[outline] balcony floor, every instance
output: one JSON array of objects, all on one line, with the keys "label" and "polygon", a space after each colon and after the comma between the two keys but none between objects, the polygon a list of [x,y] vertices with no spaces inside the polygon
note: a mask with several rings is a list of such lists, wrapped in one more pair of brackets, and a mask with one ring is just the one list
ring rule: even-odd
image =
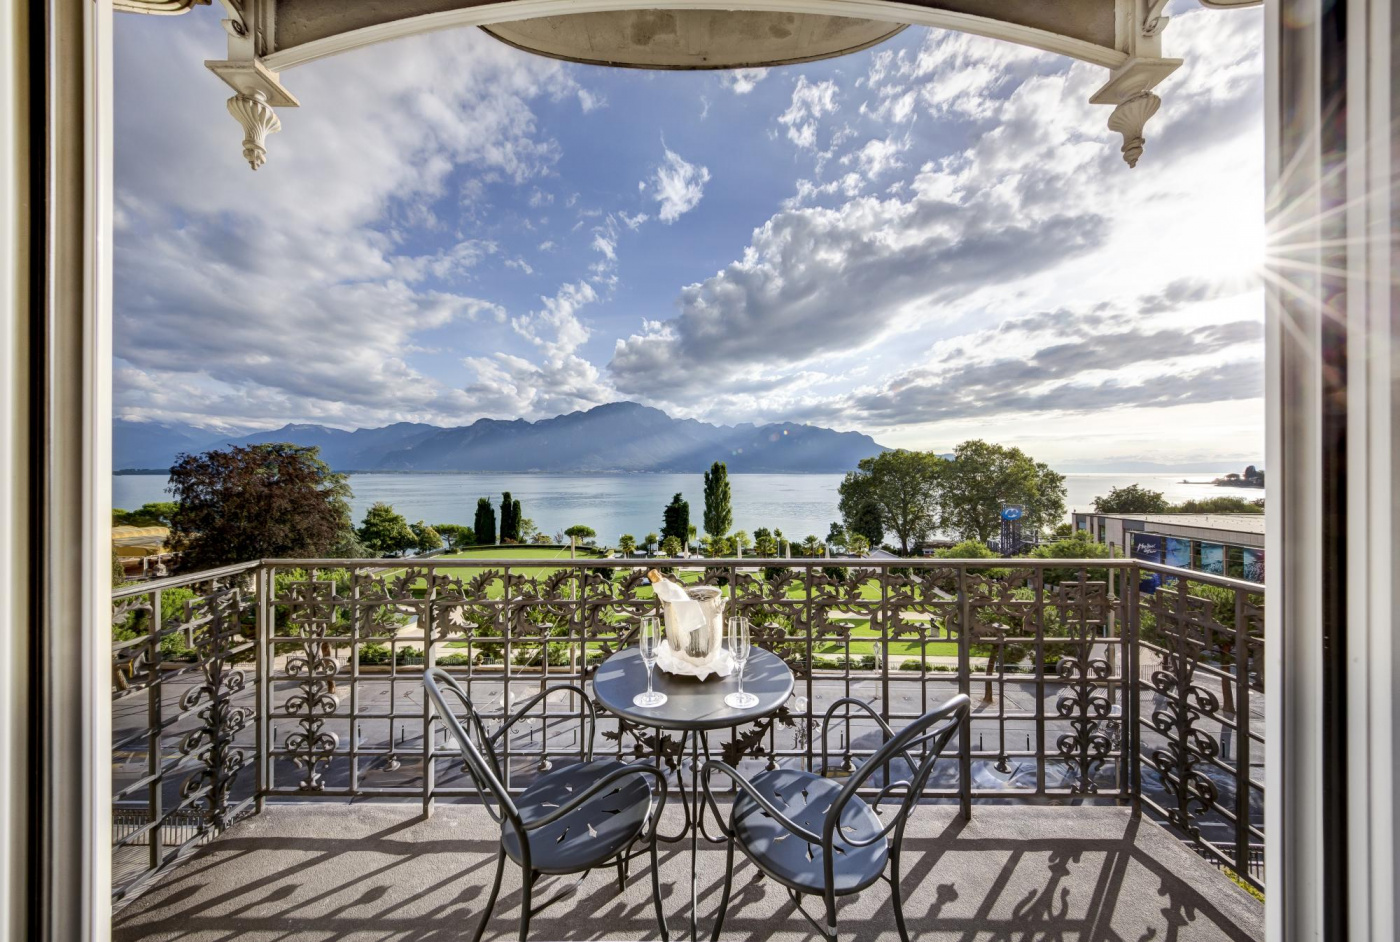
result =
[{"label": "balcony floor", "polygon": [[[385,942],[469,939],[484,900],[498,844],[492,823],[480,806],[440,805],[429,820],[419,817],[417,804],[275,804],[210,843],[116,916],[115,942],[174,940],[262,942]],[[978,806],[966,825],[949,806],[924,806],[912,818],[904,849],[906,909],[911,936],[918,940],[1113,940],[1167,942],[1263,940],[1263,906],[1154,823],[1113,807]],[[644,860],[637,860],[625,893],[616,890],[615,871],[592,873],[577,894],[544,910],[531,923],[532,941],[657,938]],[[723,936],[732,940],[817,939],[782,889],[769,881],[753,882],[753,865],[740,863]],[[884,883],[838,905],[842,940],[898,942]],[[662,890],[672,939],[687,939],[689,844],[662,846]],[[725,860],[722,850],[702,850],[699,859],[699,932],[708,940]],[[510,865],[486,939],[515,938],[520,897],[519,869]],[[553,895],[550,877],[537,888],[536,901]]]}]

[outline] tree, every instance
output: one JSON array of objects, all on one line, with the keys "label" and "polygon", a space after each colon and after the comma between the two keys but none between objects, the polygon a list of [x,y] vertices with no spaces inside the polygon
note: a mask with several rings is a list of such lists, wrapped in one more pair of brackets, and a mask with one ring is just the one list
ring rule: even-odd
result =
[{"label": "tree", "polygon": [[754,533],[754,547],[756,555],[762,558],[775,558],[778,554],[779,550],[777,541],[770,530],[766,528],[757,528]]},{"label": "tree", "polygon": [[375,553],[360,540],[357,530],[352,526],[348,526],[340,533],[335,542],[325,554],[326,558],[341,559],[364,559],[373,557]]},{"label": "tree", "polygon": [[660,537],[655,531],[647,533],[644,539],[644,545],[649,549],[654,546],[660,543]]},{"label": "tree", "polygon": [[496,545],[496,515],[489,499],[484,497],[479,499],[475,513],[473,528],[478,545]]},{"label": "tree", "polygon": [[112,525],[119,526],[149,527],[156,526],[170,527],[174,515],[178,508],[178,502],[147,502],[136,510],[128,511],[113,507]]},{"label": "tree", "polygon": [[849,534],[847,545],[847,550],[850,555],[857,557],[863,557],[869,554],[871,547],[869,541],[862,535],[858,533]]},{"label": "tree", "polygon": [[513,512],[516,516],[515,521],[517,542],[522,543],[531,542],[539,533],[539,528],[532,519],[518,516],[519,512],[519,503],[517,499],[513,505]]},{"label": "tree", "polygon": [[840,522],[831,522],[826,539],[826,543],[831,547],[838,550],[845,550],[849,543],[850,535]]},{"label": "tree", "polygon": [[704,512],[703,521],[705,531],[713,536],[722,536],[728,533],[733,524],[731,487],[727,475],[727,467],[725,463],[716,461],[704,475]]},{"label": "tree", "polygon": [[571,541],[573,545],[592,539],[596,536],[596,531],[592,528],[586,525],[579,524],[571,526],[563,532]]},{"label": "tree", "polygon": [[430,553],[440,551],[443,547],[444,541],[442,535],[432,526],[421,520],[410,526],[416,540],[414,548],[420,553]]},{"label": "tree", "polygon": [[843,514],[863,501],[873,502],[878,508],[882,524],[894,533],[900,544],[902,554],[908,555],[912,544],[922,540],[937,522],[940,504],[940,469],[945,462],[933,453],[899,449],[885,452],[877,456],[860,460],[857,471],[847,475],[839,489]]},{"label": "tree", "polygon": [[684,500],[681,493],[676,493],[664,511],[663,516],[662,538],[673,537],[684,544],[690,537],[689,508],[688,502]]},{"label": "tree", "polygon": [[632,553],[636,550],[636,540],[634,536],[630,534],[624,534],[619,538],[618,547],[619,551],[626,557],[630,557]]},{"label": "tree", "polygon": [[821,545],[821,541],[813,534],[809,534],[803,541],[803,545],[805,552],[808,557],[815,557],[819,555],[819,549]]},{"label": "tree", "polygon": [[542,532],[536,532],[532,538],[532,543],[539,545],[549,545],[552,539],[549,535]]},{"label": "tree", "polygon": [[747,532],[740,530],[733,533],[731,537],[732,542],[737,551],[747,551],[753,544]]},{"label": "tree", "polygon": [[402,515],[398,514],[390,504],[378,502],[370,507],[366,513],[359,532],[360,539],[371,551],[380,556],[397,556],[418,545],[418,537]]},{"label": "tree", "polygon": [[880,506],[873,493],[874,481],[871,475],[857,471],[848,473],[840,486],[838,507],[845,527],[849,532],[862,534],[872,545],[878,545],[883,541],[885,528]]},{"label": "tree", "polygon": [[523,541],[521,507],[519,500],[512,498],[510,492],[503,492],[500,508],[500,542],[504,544],[508,542],[518,543]]},{"label": "tree", "polygon": [[1155,514],[1168,512],[1169,506],[1162,492],[1146,489],[1137,484],[1112,488],[1107,495],[1094,498],[1094,509],[1095,513],[1112,514],[1150,513]]},{"label": "tree", "polygon": [[215,450],[196,455],[181,454],[171,469],[169,488],[177,505],[170,521],[172,547],[182,553],[182,567],[197,570],[262,558],[323,557],[351,526],[348,498],[352,495],[344,475],[334,473],[319,457],[319,449],[283,443],[269,443]]},{"label": "tree", "polygon": [[671,535],[666,537],[662,542],[660,548],[662,553],[666,556],[674,557],[679,556],[683,548],[683,544],[681,540],[675,536]]},{"label": "tree", "polygon": [[1035,461],[1019,449],[973,440],[956,446],[953,461],[945,462],[942,472],[942,511],[939,524],[962,538],[988,542],[1000,532],[1000,510],[1005,504],[1023,505],[1022,528],[1037,533],[1060,522],[1065,512],[1065,478],[1043,463]]},{"label": "tree", "polygon": [[473,530],[469,527],[457,524],[438,524],[432,526],[442,537],[446,539],[449,547],[453,551],[461,551],[475,544],[475,535]]}]

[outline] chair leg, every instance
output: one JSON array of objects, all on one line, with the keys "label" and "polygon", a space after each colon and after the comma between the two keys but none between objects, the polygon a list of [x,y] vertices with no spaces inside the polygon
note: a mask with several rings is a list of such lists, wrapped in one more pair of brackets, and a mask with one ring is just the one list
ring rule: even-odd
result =
[{"label": "chair leg", "polygon": [[617,863],[617,877],[618,893],[625,892],[626,880],[625,852],[624,857],[620,857]]},{"label": "chair leg", "polygon": [[896,852],[891,858],[891,884],[892,902],[897,930],[902,942],[910,942],[903,912],[903,902],[900,883],[900,865],[899,856]]},{"label": "chair leg", "polygon": [[829,887],[824,894],[826,913],[826,924],[823,928],[823,935],[831,942],[837,942],[837,926],[835,896]]},{"label": "chair leg", "polygon": [[503,850],[498,854],[494,880],[485,907],[473,937],[473,942],[480,942],[497,900],[502,878],[505,858],[505,854]]},{"label": "chair leg", "polygon": [[655,835],[653,833],[650,850],[651,876],[653,899],[657,920],[662,942],[669,942],[669,935],[664,915],[660,891],[659,870],[659,865]]},{"label": "chair leg", "polygon": [[532,890],[538,874],[532,871],[527,873],[522,872],[522,902],[519,937],[520,942],[526,942],[532,913]]},{"label": "chair leg", "polygon": [[725,870],[723,891],[719,905],[714,929],[712,935],[712,942],[718,942],[721,932],[731,893],[733,874],[735,868],[734,861],[734,851],[735,847],[733,839],[728,842],[727,861]]}]

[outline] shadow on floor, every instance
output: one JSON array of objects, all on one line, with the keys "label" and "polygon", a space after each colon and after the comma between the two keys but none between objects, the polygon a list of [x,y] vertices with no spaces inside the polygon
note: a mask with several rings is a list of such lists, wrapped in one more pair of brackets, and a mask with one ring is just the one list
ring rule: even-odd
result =
[{"label": "shadow on floor", "polygon": [[[178,940],[261,942],[421,942],[470,939],[479,917],[499,844],[491,821],[480,807],[448,804],[424,820],[413,806],[324,804],[273,805],[206,846],[116,916],[115,942]],[[904,846],[905,909],[911,936],[919,940],[1036,940],[1156,942],[1263,940],[1263,906],[1155,824],[1116,807],[976,807],[972,822],[962,823],[950,806],[929,806],[915,813]],[[531,940],[658,939],[646,870],[639,860],[621,893],[613,871],[595,872],[570,896],[535,917]],[[779,886],[755,879],[752,866],[741,862],[724,927],[725,940],[817,939]],[[887,887],[880,883],[839,905],[840,938],[854,942],[898,942]],[[661,862],[662,891],[670,934],[678,940],[690,937],[689,845],[666,845]],[[702,848],[696,866],[698,932],[708,939],[726,862],[722,850]],[[486,939],[515,938],[520,900],[519,870],[510,866]],[[555,892],[547,883],[537,890],[537,901]]]}]

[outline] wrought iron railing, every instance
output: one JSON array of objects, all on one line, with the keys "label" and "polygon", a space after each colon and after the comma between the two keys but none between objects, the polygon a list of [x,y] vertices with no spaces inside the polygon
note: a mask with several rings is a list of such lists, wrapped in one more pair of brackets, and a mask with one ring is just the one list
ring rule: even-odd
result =
[{"label": "wrought iron railing", "polygon": [[[425,803],[471,794],[452,748],[430,721],[420,686],[423,664],[443,666],[457,675],[487,719],[556,684],[585,682],[595,665],[628,642],[640,614],[655,611],[646,566],[663,563],[677,578],[721,586],[733,610],[751,618],[756,642],[783,657],[798,678],[794,695],[772,720],[714,735],[707,747],[737,763],[812,765],[826,705],[848,695],[868,701],[895,726],[958,692],[971,693],[975,710],[928,786],[927,797],[959,800],[1120,801],[1143,807],[1254,884],[1263,885],[1250,850],[1262,842],[1262,586],[1124,560],[666,560],[274,560],[125,589],[115,594],[114,701],[144,706],[119,722],[114,758],[128,752],[139,774],[118,775],[118,800],[144,796],[148,826],[126,830],[116,843],[128,859],[139,846],[145,865],[118,889],[119,898],[236,817],[270,798],[411,798]],[[573,693],[542,699],[535,715],[504,742],[507,785],[519,790],[542,770],[581,754],[584,745]],[[681,762],[679,741],[602,716],[594,751]],[[852,714],[831,730],[848,769],[879,745],[875,725]],[[173,819],[198,814],[204,829],[173,846],[162,838]]]},{"label": "wrought iron railing", "polygon": [[113,845],[114,897],[119,902],[241,815],[253,797],[253,755],[248,738],[253,703],[244,678],[255,652],[256,628],[254,582],[256,563],[139,584],[113,592],[112,697],[114,826]]}]

